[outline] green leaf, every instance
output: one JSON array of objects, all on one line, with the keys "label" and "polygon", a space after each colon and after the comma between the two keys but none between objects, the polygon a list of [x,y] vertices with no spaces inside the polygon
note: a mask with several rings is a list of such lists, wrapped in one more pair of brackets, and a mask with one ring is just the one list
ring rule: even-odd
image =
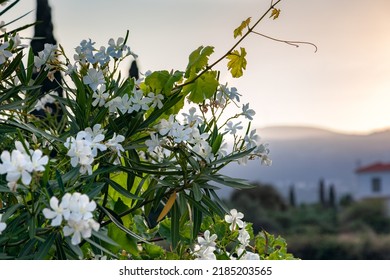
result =
[{"label": "green leaf", "polygon": [[56,250],[56,254],[57,260],[66,260],[67,258],[62,241],[62,237],[61,233],[57,232],[55,242]]},{"label": "green leaf", "polygon": [[194,205],[193,210],[192,208],[193,216],[193,228],[192,239],[195,240],[197,236],[200,231],[200,230],[202,223],[202,217],[203,219],[202,211],[199,209]]},{"label": "green leaf", "polygon": [[[9,65],[4,71],[2,74],[2,79],[6,79],[9,76],[16,71],[16,69],[20,64],[21,61],[23,57],[23,53],[21,52],[17,54],[17,55],[12,61]],[[25,70],[20,70],[17,72],[21,72]]]},{"label": "green leaf", "polygon": [[97,231],[92,231],[92,235],[101,240],[116,247],[120,247],[121,246],[105,234],[103,232],[99,231],[95,232]]},{"label": "green leaf", "polygon": [[71,243],[71,239],[72,238],[68,237],[65,239],[67,244],[72,251],[80,258],[78,259],[83,259],[83,253],[81,249],[78,245],[74,245]]},{"label": "green leaf", "polygon": [[194,76],[194,75],[202,70],[207,67],[208,63],[209,57],[214,51],[214,47],[210,46],[205,46],[207,47],[200,46],[200,47],[191,53],[189,57],[189,62],[186,69],[185,77],[188,78]]},{"label": "green leaf", "polygon": [[6,122],[10,125],[20,128],[32,134],[40,135],[46,139],[53,141],[64,142],[63,140],[48,133],[34,126],[33,124],[29,123],[21,123],[11,120],[7,120]]},{"label": "green leaf", "polygon": [[246,52],[245,48],[240,47],[241,53],[237,50],[235,50],[226,57],[229,61],[227,65],[232,75],[232,77],[237,78],[242,76],[243,74],[243,70],[245,70],[246,69],[247,61],[245,57],[247,53]]},{"label": "green leaf", "polygon": [[157,245],[151,244],[145,244],[144,246],[145,250],[150,258],[154,260],[162,258],[164,255],[164,249]]},{"label": "green leaf", "polygon": [[90,246],[93,246],[102,251],[114,258],[117,258],[117,256],[99,244],[95,242],[91,239],[90,238],[86,238],[86,241],[92,245]]},{"label": "green leaf", "polygon": [[142,241],[146,243],[150,243],[142,237],[137,234],[133,232],[127,228],[117,219],[105,208],[100,206],[99,208],[103,211],[114,224],[120,229],[131,236],[140,241]]},{"label": "green leaf", "polygon": [[193,182],[192,184],[192,188],[191,189],[193,193],[195,201],[199,202],[200,201],[201,201],[203,195],[199,186],[197,183]]},{"label": "green leaf", "polygon": [[204,195],[202,201],[210,210],[211,212],[215,213],[220,216],[223,216],[226,212],[217,204],[209,197],[206,195]]},{"label": "green leaf", "polygon": [[193,82],[183,88],[183,94],[189,94],[188,99],[195,103],[202,103],[203,101],[212,97],[216,91],[219,84],[217,77],[217,71],[210,71],[205,73]]},{"label": "green leaf", "polygon": [[177,203],[174,203],[171,214],[171,229],[172,247],[175,248],[176,248],[179,242],[180,238],[180,226],[179,228],[180,220],[180,212]]},{"label": "green leaf", "polygon": [[231,187],[237,189],[245,189],[252,188],[255,187],[246,180],[237,178],[233,178],[226,176],[220,174],[212,175],[203,174],[201,177],[217,183],[223,185]]},{"label": "green leaf", "polygon": [[112,187],[119,193],[124,196],[128,198],[138,200],[142,200],[143,198],[137,196],[131,193],[125,188],[124,189],[121,185],[114,181],[108,178],[104,178],[110,185]]},{"label": "green leaf", "polygon": [[254,146],[253,148],[252,148],[248,150],[233,154],[214,161],[211,163],[214,165],[222,163],[231,162],[231,161],[239,159],[251,153],[255,148]]},{"label": "green leaf", "polygon": [[222,134],[218,134],[213,140],[212,138],[212,152],[213,154],[217,154],[221,146],[223,139],[223,138]]},{"label": "green leaf", "polygon": [[[3,10],[0,12],[0,16],[1,16],[7,12],[17,4],[20,0],[17,0],[15,1],[9,5]],[[0,2],[2,3],[7,2],[5,1],[7,0],[3,0],[3,1]],[[11,32],[10,34],[12,34]]]},{"label": "green leaf", "polygon": [[12,216],[16,211],[17,210],[22,207],[24,206],[21,204],[16,204],[11,206],[10,206],[2,216],[2,220],[4,221],[8,220],[8,218]]},{"label": "green leaf", "polygon": [[27,74],[26,79],[28,83],[32,78],[34,67],[34,54],[32,48],[29,49],[29,50],[27,66]]},{"label": "green leaf", "polygon": [[0,193],[12,193],[13,191],[8,187],[0,185]]},{"label": "green leaf", "polygon": [[246,20],[242,21],[241,25],[234,30],[234,38],[237,38],[238,36],[242,36],[242,32],[244,28],[248,27],[251,20],[251,17],[247,18]]},{"label": "green leaf", "polygon": [[149,86],[150,90],[154,92],[154,93],[158,93],[163,92],[166,96],[170,96],[172,92],[173,85],[177,82],[181,80],[183,76],[183,72],[177,71],[176,70],[173,74],[168,72],[169,71],[163,70],[165,71],[156,71],[151,74],[145,78],[145,85]]},{"label": "green leaf", "polygon": [[50,234],[43,244],[40,244],[38,248],[38,251],[35,255],[34,253],[34,258],[35,260],[39,260],[47,258],[49,251],[54,243],[54,242],[56,238],[56,234],[55,232],[51,234]]}]

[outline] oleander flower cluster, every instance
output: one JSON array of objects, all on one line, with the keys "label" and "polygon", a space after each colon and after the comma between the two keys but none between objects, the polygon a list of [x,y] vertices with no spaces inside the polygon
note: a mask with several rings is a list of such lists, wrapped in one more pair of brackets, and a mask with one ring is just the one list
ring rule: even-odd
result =
[{"label": "oleander flower cluster", "polygon": [[[251,237],[247,229],[248,224],[242,220],[245,216],[240,212],[235,209],[231,209],[229,214],[225,215],[224,221],[229,224],[229,229],[233,234],[236,230],[238,232],[236,244],[232,252],[228,252],[230,259],[235,260],[259,260],[260,258],[259,254],[249,251],[248,248],[252,248],[253,249],[250,243]],[[197,243],[194,247],[193,254],[197,260],[217,260],[217,255],[222,253],[222,248],[218,248],[217,241],[218,243],[218,238],[217,234],[211,234],[209,230],[206,230],[203,235],[197,238]]]},{"label": "oleander flower cluster", "polygon": [[56,227],[61,226],[64,220],[66,225],[63,228],[63,232],[64,236],[72,236],[71,241],[73,245],[77,245],[81,243],[82,239],[90,238],[92,235],[92,231],[99,231],[100,225],[93,218],[93,212],[96,208],[96,204],[94,200],[90,201],[89,197],[85,194],[81,194],[77,192],[72,194],[66,193],[61,199],[61,203],[54,195],[50,200],[50,208],[45,208],[42,212],[46,219],[51,220],[51,226]]},{"label": "oleander flower cluster", "polygon": [[92,175],[92,168],[95,158],[98,154],[98,151],[104,152],[102,151],[110,150],[112,155],[111,157],[115,159],[114,163],[117,162],[118,158],[124,150],[123,146],[120,144],[125,140],[124,136],[114,134],[112,138],[105,142],[104,141],[105,137],[104,132],[100,124],[97,124],[90,128],[89,127],[82,131],[79,131],[75,137],[72,136],[67,138],[64,146],[68,149],[67,156],[71,157],[70,163],[72,167],[80,166],[79,170],[81,174],[89,173],[87,174]]},{"label": "oleander flower cluster", "polygon": [[203,160],[207,162],[214,160],[216,156],[226,154],[223,146],[218,150],[218,154],[214,154],[208,141],[210,134],[206,132],[202,132],[199,128],[204,122],[200,115],[196,114],[196,107],[191,107],[188,111],[188,113],[181,113],[184,117],[184,121],[180,122],[177,115],[170,115],[168,119],[162,119],[159,124],[155,126],[155,132],[150,133],[150,139],[145,141],[150,158],[158,162],[165,158],[169,157],[172,149],[179,144],[186,147],[193,152],[194,156],[199,160]]},{"label": "oleander flower cluster", "polygon": [[29,143],[19,141],[15,141],[15,149],[10,152],[5,150],[1,153],[0,174],[6,174],[6,178],[8,187],[14,192],[17,188],[20,183],[26,186],[30,185],[34,174],[44,171],[49,159],[45,154],[44,156],[42,151],[38,149],[35,150],[29,149]]}]

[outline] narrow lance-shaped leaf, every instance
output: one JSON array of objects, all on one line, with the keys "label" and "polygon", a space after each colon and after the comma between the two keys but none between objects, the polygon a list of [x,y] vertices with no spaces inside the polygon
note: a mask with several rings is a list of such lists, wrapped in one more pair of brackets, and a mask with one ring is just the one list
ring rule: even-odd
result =
[{"label": "narrow lance-shaped leaf", "polygon": [[146,243],[150,243],[142,237],[135,233],[130,230],[123,225],[122,222],[115,218],[114,215],[111,214],[109,210],[101,206],[98,207],[108,216],[108,217],[117,227],[126,233],[138,240]]}]

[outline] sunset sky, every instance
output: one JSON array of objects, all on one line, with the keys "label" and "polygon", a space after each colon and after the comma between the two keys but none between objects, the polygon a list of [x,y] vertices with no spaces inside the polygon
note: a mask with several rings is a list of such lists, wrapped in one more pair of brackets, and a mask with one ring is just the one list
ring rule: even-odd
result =
[{"label": "sunset sky", "polygon": [[[365,133],[390,127],[390,0],[282,0],[278,7],[282,10],[278,20],[266,18],[256,31],[281,39],[313,42],[319,47],[317,53],[310,45],[302,45],[298,48],[269,40],[253,34],[243,44],[248,54],[248,65],[243,77],[239,79],[229,78],[226,71],[226,61],[217,68],[222,71],[221,79],[238,88],[244,102],[248,102],[257,113],[254,122],[255,127],[279,125],[293,125],[316,126],[344,132]],[[246,17],[258,18],[271,3],[267,0],[140,0],[136,1],[124,0],[109,1],[105,0],[84,1],[76,0],[51,0],[56,39],[70,54],[83,38],[96,41],[96,46],[105,45],[111,37],[115,38],[126,35],[126,30],[130,31],[129,45],[139,56],[141,71],[166,69],[185,70],[190,52],[202,45],[216,46],[210,61],[215,61],[227,51],[234,42],[233,31]],[[35,1],[21,0],[17,7],[2,20],[7,20],[35,8]],[[26,23],[34,20],[34,12],[21,22]],[[32,29],[22,35],[32,37]]]}]

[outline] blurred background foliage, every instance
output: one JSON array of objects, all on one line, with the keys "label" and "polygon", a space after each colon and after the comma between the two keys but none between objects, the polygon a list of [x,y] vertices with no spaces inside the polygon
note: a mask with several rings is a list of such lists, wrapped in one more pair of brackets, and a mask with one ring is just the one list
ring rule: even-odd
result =
[{"label": "blurred background foliage", "polygon": [[318,192],[318,203],[295,205],[294,193],[290,189],[290,195],[286,200],[272,185],[255,182],[253,189],[234,191],[226,202],[230,208],[235,208],[244,213],[247,221],[253,223],[254,232],[264,230],[273,234],[281,235],[288,241],[289,251],[296,257],[307,260],[313,259],[318,260],[367,259],[390,259],[390,218],[387,213],[385,204],[380,200],[372,200],[354,201],[348,194],[337,201],[331,201],[331,194],[328,201],[323,200],[323,189],[320,182]]}]

